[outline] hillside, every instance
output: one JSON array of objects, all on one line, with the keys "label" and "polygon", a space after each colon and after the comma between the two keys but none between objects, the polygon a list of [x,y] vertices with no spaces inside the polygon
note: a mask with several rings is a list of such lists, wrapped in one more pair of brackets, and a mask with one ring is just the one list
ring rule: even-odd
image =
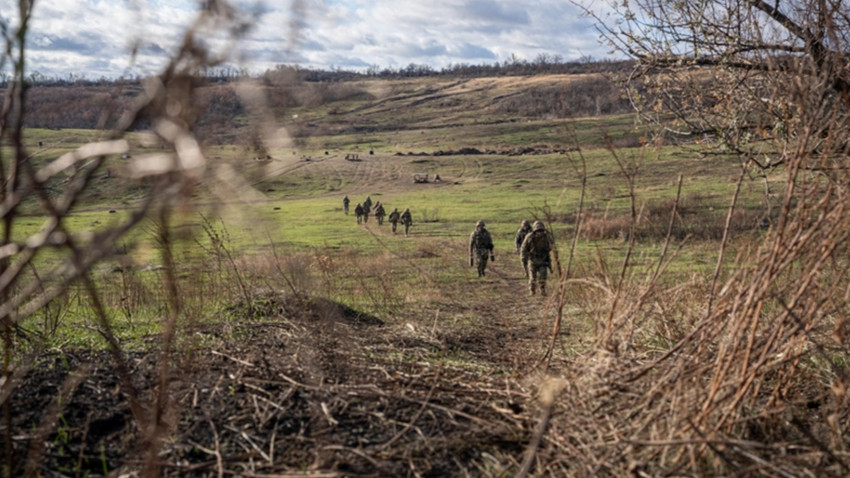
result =
[{"label": "hillside", "polygon": [[[321,82],[270,80],[253,82],[264,102],[279,124],[284,125],[297,142],[318,136],[358,135],[462,126],[512,124],[533,121],[627,113],[630,109],[618,88],[601,73],[464,78],[450,76],[392,79],[371,78]],[[91,129],[110,126],[132,106],[133,100],[143,89],[133,84],[35,86],[29,90],[27,124],[31,128]],[[197,132],[208,144],[237,144],[252,147],[252,132],[247,126],[250,115],[239,96],[237,80],[202,85],[195,92]],[[149,127],[143,120],[135,126],[140,130]]]}]

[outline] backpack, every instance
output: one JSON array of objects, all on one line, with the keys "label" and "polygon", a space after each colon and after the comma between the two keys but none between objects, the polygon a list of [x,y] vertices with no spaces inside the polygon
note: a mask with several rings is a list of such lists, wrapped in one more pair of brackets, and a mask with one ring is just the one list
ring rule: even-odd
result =
[{"label": "backpack", "polygon": [[488,250],[492,248],[492,240],[488,230],[484,230],[474,232],[473,247],[477,250]]},{"label": "backpack", "polygon": [[541,259],[547,258],[551,250],[551,244],[549,240],[548,233],[545,231],[535,231],[530,234],[529,241],[529,253],[530,257]]}]

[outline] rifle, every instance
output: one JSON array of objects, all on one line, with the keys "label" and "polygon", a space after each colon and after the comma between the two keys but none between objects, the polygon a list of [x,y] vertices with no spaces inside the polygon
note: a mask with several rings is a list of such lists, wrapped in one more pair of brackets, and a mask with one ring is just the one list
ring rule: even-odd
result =
[{"label": "rifle", "polygon": [[469,263],[470,267],[473,267],[474,265],[474,260],[472,256],[469,256]]}]

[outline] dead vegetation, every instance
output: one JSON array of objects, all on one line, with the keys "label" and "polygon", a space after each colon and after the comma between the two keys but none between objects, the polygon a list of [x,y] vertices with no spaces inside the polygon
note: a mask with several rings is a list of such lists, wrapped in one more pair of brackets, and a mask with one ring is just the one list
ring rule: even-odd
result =
[{"label": "dead vegetation", "polygon": [[[303,303],[277,296],[255,297],[264,304],[264,312],[256,320],[246,320],[249,311],[257,317],[257,304],[237,304],[232,311],[234,322],[200,327],[190,336],[204,347],[183,346],[168,384],[170,406],[162,418],[168,437],[154,460],[144,454],[144,438],[116,384],[114,372],[105,354],[68,351],[46,354],[13,393],[15,437],[11,445],[16,456],[26,456],[31,473],[124,474],[155,466],[161,476],[193,476],[303,474],[310,476],[448,476],[505,469],[522,448],[530,425],[528,409],[531,391],[507,377],[477,372],[434,359],[436,355],[470,341],[483,352],[506,344],[496,335],[508,332],[507,328],[425,335],[405,327],[389,329],[377,320],[327,301]],[[155,353],[134,353],[129,356],[138,389],[156,392],[156,358]],[[56,409],[55,416],[43,411]]]}]

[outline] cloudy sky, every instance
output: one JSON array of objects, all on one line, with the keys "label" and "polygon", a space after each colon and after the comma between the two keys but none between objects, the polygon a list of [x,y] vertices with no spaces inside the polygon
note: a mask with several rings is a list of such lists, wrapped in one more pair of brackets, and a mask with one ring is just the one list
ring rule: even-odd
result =
[{"label": "cloudy sky", "polygon": [[[542,54],[567,61],[589,56],[598,59],[607,58],[606,49],[601,45],[592,21],[568,0],[255,0],[230,0],[244,10],[255,14],[249,36],[240,42],[229,66],[259,73],[280,64],[326,69],[333,68],[362,71],[368,68],[403,68],[412,63],[438,69],[453,64],[490,64],[507,60],[513,56],[530,61]],[[36,0],[28,37],[27,71],[50,77],[66,78],[72,76],[94,79],[156,74],[179,43],[181,35],[197,16],[199,0]],[[2,0],[0,4],[0,16],[7,25],[17,26],[17,0]],[[208,41],[220,51],[226,51],[224,34],[210,34]],[[130,53],[135,44],[138,48],[135,58]]]}]

